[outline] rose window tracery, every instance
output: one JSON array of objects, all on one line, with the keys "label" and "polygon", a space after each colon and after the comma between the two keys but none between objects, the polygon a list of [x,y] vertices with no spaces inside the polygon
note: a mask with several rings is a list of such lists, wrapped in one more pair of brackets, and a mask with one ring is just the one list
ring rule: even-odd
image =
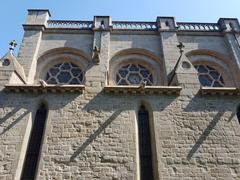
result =
[{"label": "rose window tracery", "polygon": [[139,64],[129,64],[121,67],[118,71],[116,77],[116,83],[119,85],[139,85],[143,83],[144,81],[146,84],[147,85],[153,85],[153,78],[152,74],[148,69],[143,66]]},{"label": "rose window tracery", "polygon": [[72,63],[68,62],[63,62],[65,63],[60,63],[55,65],[48,70],[46,78],[46,83],[49,84],[68,84],[72,85],[77,84],[82,84],[84,79],[84,75],[82,71],[79,67]]},{"label": "rose window tracery", "polygon": [[207,65],[195,65],[194,67],[197,69],[198,73],[198,77],[200,82],[202,86],[217,87],[223,87],[224,85],[224,81],[221,74],[215,69]]}]

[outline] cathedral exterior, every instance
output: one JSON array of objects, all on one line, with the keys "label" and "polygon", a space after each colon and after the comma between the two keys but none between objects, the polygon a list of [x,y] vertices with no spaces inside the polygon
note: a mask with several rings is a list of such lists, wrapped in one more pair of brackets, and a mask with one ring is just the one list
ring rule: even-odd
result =
[{"label": "cathedral exterior", "polygon": [[10,43],[11,47],[5,56],[0,60],[0,179],[5,180],[118,180],[227,180],[240,179],[240,32],[240,26],[237,19],[227,18],[220,18],[217,23],[196,23],[176,22],[173,17],[157,17],[156,22],[136,22],[114,21],[108,16],[95,16],[93,21],[73,21],[49,20],[50,14],[49,10],[29,10],[24,26],[24,35],[18,56],[14,56],[15,41]]}]

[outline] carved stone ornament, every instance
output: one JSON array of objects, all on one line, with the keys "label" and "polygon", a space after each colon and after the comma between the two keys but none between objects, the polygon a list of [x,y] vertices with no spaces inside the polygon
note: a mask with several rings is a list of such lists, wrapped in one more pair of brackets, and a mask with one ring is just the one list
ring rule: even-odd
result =
[{"label": "carved stone ornament", "polygon": [[92,59],[94,63],[99,64],[100,60],[100,51],[98,47],[96,45],[93,50],[93,55]]}]

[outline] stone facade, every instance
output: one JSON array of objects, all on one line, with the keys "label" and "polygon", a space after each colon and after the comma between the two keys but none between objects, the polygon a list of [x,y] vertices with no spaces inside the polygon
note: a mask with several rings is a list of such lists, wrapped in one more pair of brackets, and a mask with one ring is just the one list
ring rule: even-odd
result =
[{"label": "stone facade", "polygon": [[[149,121],[151,136],[152,159],[154,179],[158,180],[189,179],[224,180],[240,179],[240,126],[236,115],[240,100],[240,27],[237,19],[222,18],[216,23],[177,23],[173,17],[158,17],[156,22],[121,22],[113,21],[107,16],[96,16],[93,21],[49,21],[50,14],[48,10],[29,10],[24,27],[25,32],[17,59],[13,54],[11,49],[1,60],[0,75],[0,179],[7,180],[20,180],[25,159],[32,128],[37,110],[42,103],[46,105],[48,110],[35,179],[57,180],[66,179],[80,180],[103,179],[140,180],[141,169],[140,165],[138,131],[138,118],[137,113],[140,106],[144,105],[149,113]],[[79,85],[64,84],[50,85],[45,83],[48,70],[56,64],[67,62],[73,63],[82,69],[84,76],[84,83]],[[152,85],[145,84],[131,85],[117,85],[116,80],[119,68],[129,64],[142,64],[152,75]],[[203,86],[199,81],[196,65],[202,65],[212,67],[223,77],[224,87]],[[177,46],[181,41],[185,47],[181,57]]]}]

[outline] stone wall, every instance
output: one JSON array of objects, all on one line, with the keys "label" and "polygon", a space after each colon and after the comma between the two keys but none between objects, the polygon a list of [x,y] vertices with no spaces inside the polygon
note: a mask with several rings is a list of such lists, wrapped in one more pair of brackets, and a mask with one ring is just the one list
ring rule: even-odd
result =
[{"label": "stone wall", "polygon": [[22,143],[26,132],[27,122],[33,119],[28,117],[35,112],[34,108],[41,101],[48,102],[49,110],[39,164],[38,179],[137,179],[137,153],[136,113],[140,103],[144,103],[148,105],[153,116],[151,120],[152,132],[152,145],[156,152],[153,156],[153,160],[160,179],[239,179],[240,170],[239,142],[240,138],[239,127],[235,114],[235,109],[240,97],[218,96],[196,96],[192,98],[185,96],[148,96],[138,95],[130,96],[101,93],[89,99],[87,94],[63,94],[52,94],[35,96],[23,94],[15,94],[7,93],[1,101],[1,117],[1,179],[12,179],[16,172],[21,152],[24,148]]},{"label": "stone wall", "polygon": [[[101,179],[105,180],[116,179],[127,180],[140,179],[138,136],[137,121],[137,112],[141,104],[146,106],[150,115],[151,141],[153,158],[154,179],[184,179],[188,180],[192,179],[223,180],[240,178],[240,136],[239,125],[236,115],[236,109],[240,101],[239,93],[226,88],[213,88],[212,93],[204,94],[197,78],[197,73],[192,64],[191,57],[197,55],[213,57],[223,64],[227,64],[229,71],[233,73],[231,81],[233,86],[238,87],[239,76],[238,59],[239,48],[234,50],[234,43],[228,41],[230,37],[221,32],[190,32],[177,32],[173,18],[157,18],[161,26],[158,31],[135,31],[131,30],[117,31],[112,30],[111,17],[96,17],[94,21],[98,21],[102,18],[108,23],[105,30],[94,29],[90,30],[62,29],[52,29],[47,27],[46,22],[48,11],[40,10],[42,15],[32,19],[34,12],[30,11],[25,28],[25,36],[19,54],[19,62],[23,65],[28,81],[23,87],[30,85],[34,88],[39,84],[37,75],[40,61],[48,60],[44,55],[57,49],[56,53],[62,53],[58,50],[73,52],[85,59],[86,67],[86,77],[85,88],[82,93],[70,92],[50,92],[42,87],[42,91],[19,91],[9,92],[7,86],[1,85],[2,90],[0,94],[0,180],[20,179],[28,142],[37,109],[42,102],[48,106],[48,113],[36,175],[36,179],[48,180],[74,179],[84,180],[95,179]],[[180,54],[176,46],[181,40],[185,45],[185,51],[175,75],[175,85],[183,87],[179,95],[168,92],[161,94],[150,94],[143,90],[138,93],[105,92],[103,88],[109,85],[109,68],[114,55],[120,56],[119,52],[129,53],[140,56],[144,55],[163,66],[164,73],[158,74],[164,81],[163,86],[168,87],[167,80],[170,76]],[[95,46],[99,46],[101,54],[101,60],[98,65],[92,62],[92,51]],[[182,62],[189,63],[189,68],[182,67]],[[0,67],[0,74],[5,73],[4,67]],[[160,91],[163,87],[157,84],[156,88]],[[5,77],[3,84],[8,82]]]}]

